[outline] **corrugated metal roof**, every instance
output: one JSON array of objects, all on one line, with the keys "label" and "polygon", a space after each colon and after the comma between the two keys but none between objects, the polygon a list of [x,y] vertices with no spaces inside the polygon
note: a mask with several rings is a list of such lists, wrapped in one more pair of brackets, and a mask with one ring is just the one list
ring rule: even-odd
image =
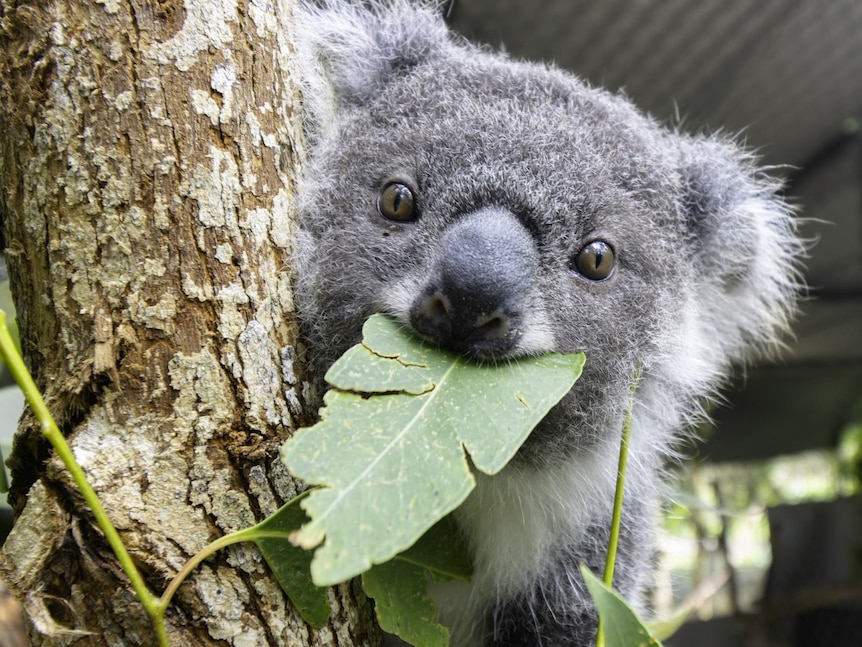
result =
[{"label": "corrugated metal roof", "polygon": [[857,0],[615,0],[605,2],[597,0],[456,0],[451,11],[452,25],[473,39],[503,47],[518,57],[555,62],[598,85],[626,91],[641,107],[661,119],[673,120],[676,109],[689,127],[696,129],[706,126],[745,133],[750,144],[763,149],[770,163],[801,165],[820,143],[839,130],[843,121],[862,112],[862,3]]}]

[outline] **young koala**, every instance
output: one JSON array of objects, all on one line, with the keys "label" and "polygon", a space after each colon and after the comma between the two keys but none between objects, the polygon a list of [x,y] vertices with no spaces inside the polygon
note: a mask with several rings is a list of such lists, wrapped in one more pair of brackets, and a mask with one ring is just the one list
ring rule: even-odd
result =
[{"label": "young koala", "polygon": [[775,345],[794,308],[800,247],[789,208],[776,194],[779,184],[759,171],[752,157],[721,138],[688,136],[664,127],[638,111],[626,98],[589,86],[566,72],[544,65],[520,62],[466,43],[449,32],[433,8],[405,1],[352,3],[334,0],[299,9],[297,36],[310,153],[299,190],[299,228],[296,255],[296,305],[312,364],[318,376],[359,337],[362,324],[374,312],[386,312],[424,339],[490,363],[540,353],[584,351],[587,359],[582,378],[536,429],[510,465],[493,477],[479,477],[478,486],[455,516],[473,552],[476,572],[471,582],[436,586],[441,621],[451,628],[453,645],[581,646],[594,643],[597,617],[577,567],[582,562],[598,573],[605,563],[621,430],[637,366],[643,367],[633,409],[632,437],[615,587],[633,602],[649,579],[656,496],[663,467],[675,444],[732,367]]}]

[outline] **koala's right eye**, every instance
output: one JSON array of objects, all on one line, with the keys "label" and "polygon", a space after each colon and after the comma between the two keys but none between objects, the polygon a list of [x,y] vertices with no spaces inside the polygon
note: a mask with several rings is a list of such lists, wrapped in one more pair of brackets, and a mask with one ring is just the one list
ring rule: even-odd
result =
[{"label": "koala's right eye", "polygon": [[398,222],[410,222],[416,219],[417,215],[413,191],[405,184],[398,182],[392,182],[383,187],[378,197],[377,206],[379,213],[384,217],[390,220]]},{"label": "koala's right eye", "polygon": [[615,254],[613,248],[603,240],[594,240],[580,250],[574,259],[573,268],[584,277],[592,281],[601,281],[610,277],[615,265]]}]

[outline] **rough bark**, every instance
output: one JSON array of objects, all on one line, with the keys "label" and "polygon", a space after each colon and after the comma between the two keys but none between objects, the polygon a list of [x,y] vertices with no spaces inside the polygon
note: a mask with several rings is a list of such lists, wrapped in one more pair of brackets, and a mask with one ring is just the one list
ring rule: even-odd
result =
[{"label": "rough bark", "polygon": [[[42,0],[35,2],[3,2],[0,30],[0,205],[25,357],[59,424],[154,592],[159,593],[187,559],[215,537],[250,525],[273,511],[297,489],[276,458],[279,445],[303,420],[303,377],[298,363],[288,260],[293,232],[293,181],[301,160],[297,96],[290,54],[291,6],[289,0],[88,0]],[[152,645],[151,626],[63,467],[50,455],[32,418],[24,416],[11,460],[17,522],[0,558],[0,574],[22,604],[34,645]],[[331,625],[316,632],[297,617],[253,546],[242,544],[205,563],[181,589],[166,621],[174,645],[352,645],[378,642],[367,609],[347,585],[330,592],[335,612]]]}]

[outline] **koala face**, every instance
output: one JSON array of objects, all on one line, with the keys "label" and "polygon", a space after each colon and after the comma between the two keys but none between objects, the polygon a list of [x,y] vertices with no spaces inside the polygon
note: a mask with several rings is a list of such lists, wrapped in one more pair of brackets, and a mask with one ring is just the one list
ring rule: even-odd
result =
[{"label": "koala face", "polygon": [[774,184],[759,175],[748,157],[729,143],[681,136],[638,112],[627,99],[590,87],[563,72],[540,65],[514,62],[452,41],[437,19],[419,11],[406,20],[424,22],[419,29],[395,13],[379,13],[358,26],[314,24],[318,47],[310,46],[330,94],[318,123],[312,127],[312,156],[300,188],[296,303],[318,374],[359,338],[362,321],[375,312],[387,312],[427,340],[486,362],[551,351],[585,351],[587,369],[571,400],[566,421],[591,430],[619,417],[636,364],[668,382],[671,391],[689,399],[708,391],[732,360],[743,359],[763,341],[769,342],[792,306],[794,241],[787,208],[773,196]]},{"label": "koala face", "polygon": [[[621,102],[547,70],[552,91],[529,89],[537,70],[527,66],[507,70],[485,58],[469,74],[454,61],[448,69],[427,65],[392,79],[361,106],[346,110],[331,140],[314,158],[305,183],[301,221],[315,259],[303,264],[325,267],[336,257],[346,281],[330,280],[325,298],[329,308],[339,304],[341,324],[350,317],[353,342],[361,320],[375,311],[389,312],[424,338],[473,356],[489,359],[540,352],[586,350],[593,356],[612,338],[615,347],[634,336],[627,324],[635,316],[641,318],[640,331],[649,330],[658,313],[674,306],[667,284],[685,285],[688,271],[681,248],[685,240],[680,184],[659,130]],[[322,338],[340,338],[334,330]]]}]

